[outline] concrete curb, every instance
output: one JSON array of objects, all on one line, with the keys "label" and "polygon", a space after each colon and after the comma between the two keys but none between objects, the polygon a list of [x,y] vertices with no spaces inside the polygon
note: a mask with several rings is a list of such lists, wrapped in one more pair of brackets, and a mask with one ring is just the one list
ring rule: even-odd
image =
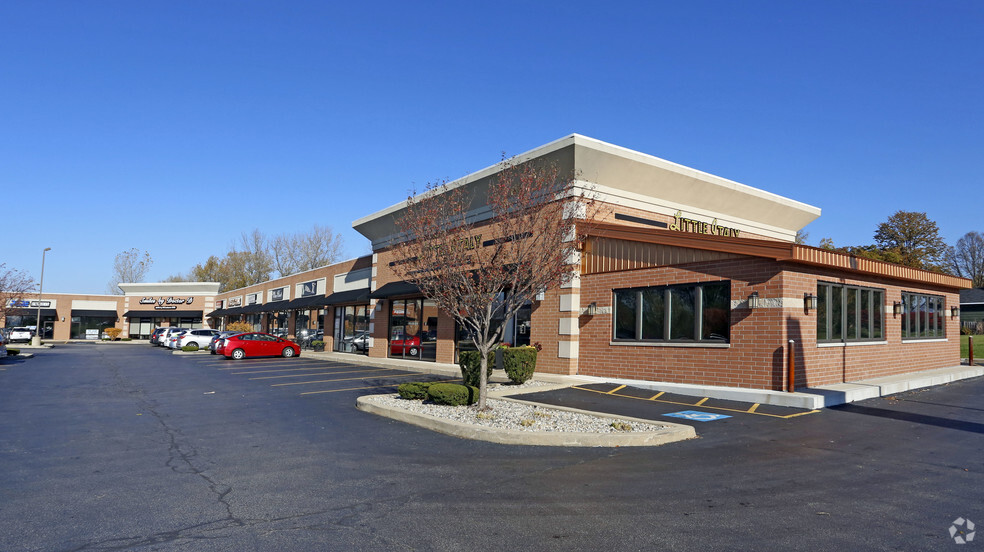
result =
[{"label": "concrete curb", "polygon": [[[461,423],[436,417],[383,406],[371,402],[371,396],[362,396],[357,399],[357,408],[363,411],[421,427],[456,437],[491,442],[500,444],[546,446],[585,447],[612,447],[655,446],[695,438],[696,432],[692,426],[663,422],[658,422],[664,429],[651,432],[630,432],[611,434],[560,432],[532,432],[484,427]],[[624,420],[637,423],[653,424],[653,421],[621,416],[550,406],[512,399],[516,402],[535,405],[541,408],[583,413],[604,418]]]}]

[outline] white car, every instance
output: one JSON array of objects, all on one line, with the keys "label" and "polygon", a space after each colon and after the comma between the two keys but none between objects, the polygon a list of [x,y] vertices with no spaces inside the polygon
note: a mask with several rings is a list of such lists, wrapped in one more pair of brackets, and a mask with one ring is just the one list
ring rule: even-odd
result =
[{"label": "white car", "polygon": [[17,341],[30,342],[33,336],[33,332],[29,328],[23,327],[13,327],[8,336],[8,340],[12,343]]},{"label": "white car", "polygon": [[195,329],[188,330],[180,334],[175,344],[175,349],[181,349],[186,346],[193,346],[197,348],[204,348],[208,346],[214,336],[219,334],[219,330],[209,329]]}]

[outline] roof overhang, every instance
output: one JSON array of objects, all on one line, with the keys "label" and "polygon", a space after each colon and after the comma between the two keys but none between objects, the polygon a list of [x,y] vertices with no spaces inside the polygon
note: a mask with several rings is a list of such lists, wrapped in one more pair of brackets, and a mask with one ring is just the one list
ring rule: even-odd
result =
[{"label": "roof overhang", "polygon": [[[797,232],[821,215],[819,208],[649,155],[576,134],[568,136],[517,156],[509,161],[517,163],[538,159],[556,163],[562,174],[569,172],[578,176],[576,184],[603,202],[669,215],[680,211],[684,217],[704,217],[719,220],[720,224],[771,238],[792,242]],[[369,238],[375,250],[389,245],[398,237],[395,221],[406,208],[404,201],[354,221],[353,228]],[[496,164],[449,183],[448,188],[468,187],[472,189],[473,202],[468,212],[469,222],[480,223],[492,217],[487,205],[488,187],[501,168],[501,164]],[[422,199],[432,192],[424,192],[413,199]]]},{"label": "roof overhang", "polygon": [[829,269],[839,269],[851,271],[861,274],[942,287],[958,290],[972,288],[970,279],[855,256],[814,247],[785,242],[715,235],[699,234],[668,230],[643,228],[601,223],[584,227],[588,238],[594,236],[635,242],[658,244],[764,258],[777,261],[808,265]]}]

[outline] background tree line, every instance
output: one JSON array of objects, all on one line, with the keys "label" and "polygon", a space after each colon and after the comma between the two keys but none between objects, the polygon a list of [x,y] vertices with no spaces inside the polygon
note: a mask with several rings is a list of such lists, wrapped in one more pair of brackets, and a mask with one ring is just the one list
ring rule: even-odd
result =
[{"label": "background tree line", "polygon": [[[186,273],[174,274],[166,278],[164,282],[184,282],[188,281],[217,282],[221,284],[220,291],[235,289],[329,265],[339,261],[343,253],[343,242],[341,236],[334,233],[330,226],[314,225],[310,231],[281,234],[269,238],[258,229],[242,233],[238,242],[233,243],[224,255],[213,255],[193,267]],[[141,282],[153,261],[146,251],[142,256],[136,248],[117,254],[110,286],[111,293],[121,294],[118,284],[124,282]]]},{"label": "background tree line", "polygon": [[[925,212],[898,211],[878,226],[874,235],[874,244],[836,247],[830,238],[823,238],[818,247],[861,257],[890,262],[921,269],[954,275],[971,279],[974,287],[984,287],[984,236],[979,232],[969,232],[957,241],[955,246],[948,246],[940,235],[937,224],[928,218]],[[806,234],[799,234],[796,242],[801,243],[805,240]]]}]

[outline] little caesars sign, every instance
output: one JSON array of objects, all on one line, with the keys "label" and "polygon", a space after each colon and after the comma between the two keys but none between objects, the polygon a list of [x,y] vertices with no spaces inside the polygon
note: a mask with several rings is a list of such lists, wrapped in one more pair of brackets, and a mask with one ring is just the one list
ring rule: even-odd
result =
[{"label": "little caesars sign", "polygon": [[709,223],[686,218],[682,218],[682,211],[677,211],[674,216],[674,221],[669,227],[670,230],[685,232],[735,237],[739,237],[740,231],[739,229],[722,226],[718,225],[716,217]]},{"label": "little caesars sign", "polygon": [[192,304],[194,299],[193,297],[184,298],[166,297],[154,298],[156,297],[144,297],[138,302],[142,305],[155,305],[154,310],[173,310],[177,309],[177,305]]}]

